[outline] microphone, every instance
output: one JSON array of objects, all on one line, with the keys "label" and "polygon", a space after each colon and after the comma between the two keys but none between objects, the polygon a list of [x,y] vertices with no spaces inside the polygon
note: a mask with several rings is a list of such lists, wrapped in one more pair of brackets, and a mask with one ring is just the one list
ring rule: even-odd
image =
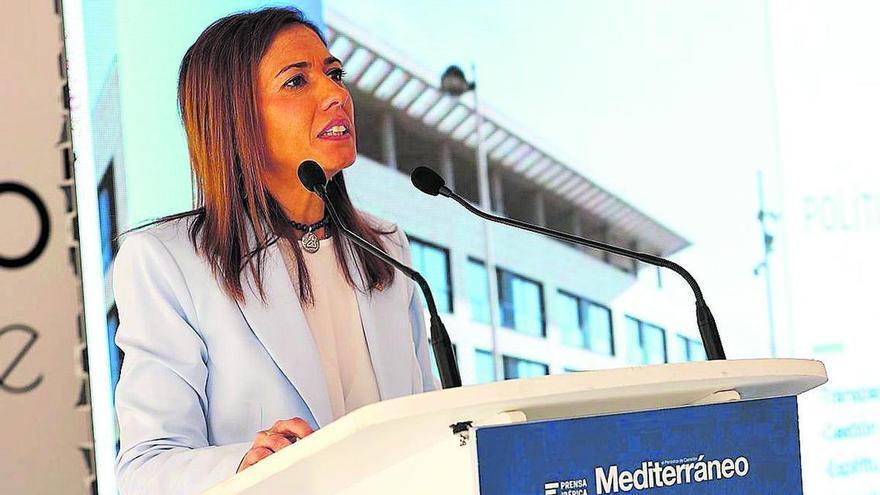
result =
[{"label": "microphone", "polygon": [[340,218],[333,204],[329,199],[326,188],[327,179],[322,168],[314,160],[304,160],[298,168],[299,179],[306,188],[320,197],[327,208],[333,221],[340,231],[352,242],[380,259],[396,268],[418,284],[427,302],[430,318],[431,342],[440,375],[443,389],[461,387],[461,378],[447,331],[438,313],[433,295],[427,282],[419,272],[400,262],[347,228]]},{"label": "microphone", "polygon": [[696,300],[696,316],[703,346],[709,360],[722,360],[726,358],[715,320],[696,281],[690,273],[678,264],[664,258],[611,245],[585,238],[578,237],[558,231],[495,215],[482,211],[447,187],[443,178],[432,169],[423,166],[415,169],[411,175],[411,181],[416,188],[425,193],[434,196],[440,195],[451,198],[460,204],[469,211],[484,219],[491,221],[545,235],[562,240],[612,253],[653,265],[669,269],[683,277],[694,292]]}]

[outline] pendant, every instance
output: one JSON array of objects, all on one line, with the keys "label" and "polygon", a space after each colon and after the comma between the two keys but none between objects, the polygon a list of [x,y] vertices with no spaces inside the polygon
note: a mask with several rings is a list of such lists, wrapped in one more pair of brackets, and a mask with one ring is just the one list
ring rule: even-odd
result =
[{"label": "pendant", "polygon": [[320,244],[318,237],[311,231],[306,233],[300,241],[302,248],[307,252],[312,254],[317,252],[319,250]]}]

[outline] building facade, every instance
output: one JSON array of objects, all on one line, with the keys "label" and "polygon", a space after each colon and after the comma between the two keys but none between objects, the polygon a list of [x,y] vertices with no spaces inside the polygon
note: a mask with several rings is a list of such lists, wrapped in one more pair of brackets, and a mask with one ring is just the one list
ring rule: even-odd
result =
[{"label": "building facade", "polygon": [[[448,186],[469,200],[478,204],[481,177],[478,171],[476,117],[471,99],[444,94],[439,87],[439,75],[426,75],[391,48],[382,46],[334,11],[325,11],[331,53],[344,61],[356,111],[359,158],[345,173],[348,189],[358,207],[397,223],[409,236],[414,267],[428,280],[456,351],[464,384],[545,374],[634,365],[706,359],[694,323],[683,320],[667,307],[690,302],[672,298],[663,290],[663,273],[628,259],[498,225],[490,225],[486,233],[482,221],[448,198],[425,196],[411,185],[409,175],[417,166],[429,166],[445,177]],[[480,134],[487,149],[492,212],[558,230],[662,256],[673,254],[688,245],[686,240],[562,163],[514,126],[483,106]],[[493,266],[487,268],[485,258],[493,259]]]}]

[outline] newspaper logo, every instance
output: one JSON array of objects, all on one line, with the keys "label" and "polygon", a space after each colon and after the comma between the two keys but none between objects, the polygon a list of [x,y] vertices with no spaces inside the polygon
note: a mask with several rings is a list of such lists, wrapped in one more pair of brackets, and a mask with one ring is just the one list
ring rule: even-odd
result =
[{"label": "newspaper logo", "polygon": [[587,479],[574,479],[572,480],[556,481],[544,483],[544,495],[589,495],[588,488],[587,490],[588,483]]},{"label": "newspaper logo", "polygon": [[[695,457],[662,461],[646,460],[633,470],[622,469],[616,464],[607,467],[599,466],[595,467],[595,493],[599,495],[652,490],[652,489],[746,477],[750,470],[749,459],[743,455],[735,458],[706,459],[704,454]],[[590,495],[587,478],[544,482],[544,495]]]}]

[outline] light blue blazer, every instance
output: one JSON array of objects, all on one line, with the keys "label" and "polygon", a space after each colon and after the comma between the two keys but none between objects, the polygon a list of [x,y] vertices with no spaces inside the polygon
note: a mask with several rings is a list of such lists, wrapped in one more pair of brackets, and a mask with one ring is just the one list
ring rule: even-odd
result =
[{"label": "light blue blazer", "polygon": [[[116,462],[117,481],[121,494],[187,494],[199,492],[233,475],[258,431],[269,428],[275,420],[302,417],[316,430],[332,422],[331,407],[318,352],[277,244],[267,249],[263,275],[267,303],[263,304],[250,283],[244,283],[245,300],[242,305],[225,295],[204,259],[197,255],[188,237],[189,219],[182,219],[129,234],[123,243],[114,265],[114,290],[120,321],[115,341],[125,356],[116,393],[116,409],[120,432],[120,449]],[[364,292],[364,281],[351,255],[351,244],[344,240],[366,340],[382,400],[439,389],[430,364],[426,331],[420,299],[413,283],[398,271],[392,284],[382,291]],[[389,255],[410,265],[408,242],[401,228],[367,215],[368,220],[386,231],[396,230],[383,238]]]}]

